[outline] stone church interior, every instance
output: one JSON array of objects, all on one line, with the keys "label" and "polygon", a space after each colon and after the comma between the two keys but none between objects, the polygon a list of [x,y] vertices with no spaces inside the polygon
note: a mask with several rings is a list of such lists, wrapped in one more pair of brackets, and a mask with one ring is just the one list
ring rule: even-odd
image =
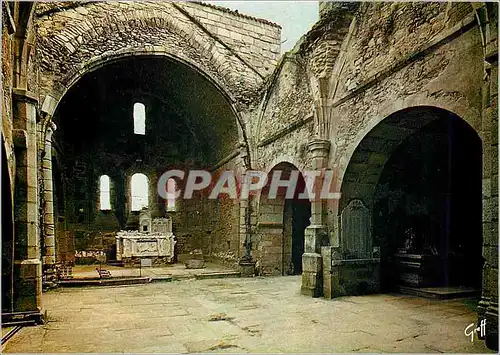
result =
[{"label": "stone church interior", "polygon": [[[318,21],[286,52],[281,49],[283,25],[206,2],[70,1],[40,2],[3,1],[2,6],[2,266],[2,351],[9,353],[92,352],[163,353],[233,352],[238,353],[440,352],[461,353],[498,351],[498,3],[489,2],[318,2]],[[240,183],[259,171],[263,183],[244,199]],[[295,181],[295,190],[289,191],[288,182]],[[229,190],[238,184],[235,197]]]}]

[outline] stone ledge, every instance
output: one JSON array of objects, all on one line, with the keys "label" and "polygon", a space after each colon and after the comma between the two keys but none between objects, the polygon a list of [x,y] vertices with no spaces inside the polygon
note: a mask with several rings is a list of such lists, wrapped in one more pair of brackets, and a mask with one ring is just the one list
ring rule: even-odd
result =
[{"label": "stone ledge", "polygon": [[44,316],[42,312],[38,310],[39,311],[27,312],[21,312],[3,313],[1,314],[2,318],[2,326],[10,326],[19,325],[24,326],[28,325],[43,324],[44,322]]},{"label": "stone ledge", "polygon": [[342,265],[349,266],[356,266],[361,265],[376,264],[380,263],[380,258],[364,258],[362,259],[348,259],[336,260],[332,260],[332,266],[344,266]]},{"label": "stone ledge", "polygon": [[257,224],[257,228],[278,229],[283,228],[283,223],[277,222],[260,222]]},{"label": "stone ledge", "polygon": [[35,93],[29,91],[25,89],[17,88],[13,88],[12,91],[13,96],[17,99],[22,101],[31,103],[36,104],[38,104],[38,100]]}]

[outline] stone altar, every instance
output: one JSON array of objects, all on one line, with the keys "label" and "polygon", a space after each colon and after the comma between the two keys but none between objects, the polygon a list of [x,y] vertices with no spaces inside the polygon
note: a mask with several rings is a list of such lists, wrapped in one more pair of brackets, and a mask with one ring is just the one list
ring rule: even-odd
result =
[{"label": "stone altar", "polygon": [[139,227],[140,231],[119,231],[116,236],[117,260],[130,263],[142,258],[152,258],[153,263],[160,263],[164,262],[171,263],[174,259],[174,255],[175,237],[172,231],[172,221],[168,218],[156,218],[151,220],[147,211],[141,212]]}]

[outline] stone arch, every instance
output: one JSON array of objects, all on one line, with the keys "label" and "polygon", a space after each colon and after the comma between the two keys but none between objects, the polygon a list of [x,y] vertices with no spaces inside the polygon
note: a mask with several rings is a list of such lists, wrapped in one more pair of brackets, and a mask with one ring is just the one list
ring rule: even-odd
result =
[{"label": "stone arch", "polygon": [[[299,199],[298,195],[305,189],[305,182],[301,171],[293,163],[282,161],[273,166],[268,172],[268,181],[257,197],[258,207],[257,243],[254,257],[258,260],[257,269],[259,274],[268,275],[277,275],[300,274],[302,270],[302,255],[304,251],[304,232],[309,223],[311,211],[309,198]],[[278,189],[276,198],[269,198],[269,193],[273,171],[282,170],[281,180],[289,179],[293,171],[298,172],[298,183],[292,200],[285,198],[285,189]]]},{"label": "stone arch", "polygon": [[356,132],[355,138],[345,146],[339,146],[339,154],[335,162],[339,169],[338,180],[337,186],[341,186],[347,166],[351,159],[356,149],[364,138],[379,124],[386,118],[396,113],[413,108],[429,108],[433,108],[455,114],[468,124],[478,135],[482,140],[481,133],[481,113],[470,107],[456,103],[440,102],[430,99],[422,100],[419,98],[412,98],[407,100],[396,100],[392,103],[382,108],[376,116],[365,119],[362,125]]},{"label": "stone arch", "polygon": [[300,162],[298,158],[296,156],[288,155],[279,155],[267,164],[266,165],[264,169],[268,175],[277,165],[282,164],[287,164],[293,167],[301,172],[305,170],[306,166]]},{"label": "stone arch", "polygon": [[35,8],[34,3],[26,2],[15,3],[17,20],[15,38],[16,38],[15,59],[16,70],[14,71],[15,87],[24,89],[27,88],[33,91],[34,87],[27,87],[30,86],[35,86],[27,82],[28,71],[32,69],[31,66],[33,65],[32,60],[34,52],[35,32],[32,20]]},{"label": "stone arch", "polygon": [[[63,29],[54,31],[54,25],[44,17],[39,19],[39,32],[41,36],[42,88],[43,94],[50,95],[56,104],[73,83],[79,79],[83,74],[104,64],[108,61],[129,55],[161,55],[168,56],[190,66],[206,77],[219,88],[232,103],[244,97],[249,88],[257,89],[261,78],[219,43],[202,31],[192,23],[181,17],[174,7],[159,10],[154,8],[135,9],[133,3],[112,8],[113,12],[105,11],[105,17],[99,14],[92,5],[87,5],[69,13],[61,12],[58,18],[65,17]],[[245,89],[238,84],[245,77]],[[50,20],[55,20],[57,14]]]},{"label": "stone arch", "polygon": [[[479,287],[481,263],[481,195],[482,141],[478,132],[470,123],[451,112],[437,107],[419,106],[396,111],[373,126],[355,147],[341,176],[341,196],[337,218],[340,232],[340,243],[344,258],[353,258],[350,251],[362,249],[366,241],[373,241],[374,248],[361,257],[369,258],[374,254],[382,259],[382,287],[392,287],[407,285],[418,287],[433,286],[466,286]],[[429,275],[410,280],[402,270],[406,254],[424,255],[433,262],[431,268],[435,276]],[[466,263],[461,258],[471,259],[471,272],[460,267]],[[355,226],[361,219],[371,227],[361,233],[361,225]],[[470,219],[465,226],[466,217],[463,210],[469,210]],[[353,227],[358,232],[349,234]],[[359,233],[364,234],[359,241]],[[463,209],[462,203],[468,207]]]},{"label": "stone arch", "polygon": [[[195,64],[161,51],[156,52],[129,50],[120,53],[110,54],[105,57],[97,59],[86,67],[83,71],[78,71],[68,82],[61,91],[57,90],[51,92],[45,96],[42,105],[42,111],[49,115],[49,118],[53,116],[59,104],[68,91],[85,75],[97,70],[105,66],[127,58],[138,57],[162,57],[167,59],[171,59],[184,65],[193,70],[209,81],[222,95],[226,100],[228,105],[236,118],[236,125],[238,129],[238,134],[249,157],[248,137],[245,128],[241,114],[236,107],[236,99],[230,95],[228,91],[222,85],[218,79],[203,71]],[[251,162],[250,160],[248,168],[251,168]]]}]

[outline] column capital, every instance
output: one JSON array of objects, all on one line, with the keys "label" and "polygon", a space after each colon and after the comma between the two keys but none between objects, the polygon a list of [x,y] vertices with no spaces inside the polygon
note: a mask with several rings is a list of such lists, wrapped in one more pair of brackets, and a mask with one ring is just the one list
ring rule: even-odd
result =
[{"label": "column capital", "polygon": [[323,139],[319,138],[314,138],[309,142],[308,146],[309,150],[313,155],[314,157],[318,156],[319,157],[328,155],[330,148],[330,141],[328,140]]},{"label": "column capital", "polygon": [[46,134],[45,139],[47,143],[51,142],[53,133],[54,133],[57,128],[56,124],[52,121],[49,121],[46,128]]}]

